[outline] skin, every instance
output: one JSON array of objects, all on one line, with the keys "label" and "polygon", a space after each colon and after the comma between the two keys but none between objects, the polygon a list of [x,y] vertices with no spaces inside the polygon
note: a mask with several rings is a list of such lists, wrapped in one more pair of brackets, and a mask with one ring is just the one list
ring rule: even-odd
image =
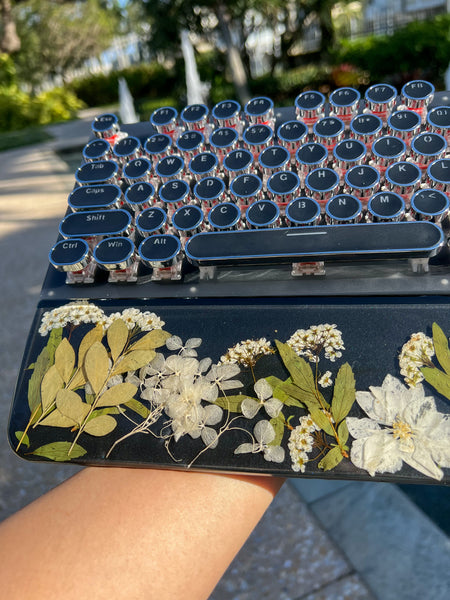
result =
[{"label": "skin", "polygon": [[81,600],[126,600],[154,599],[163,600],[187,597],[191,600],[207,599],[219,580],[262,516],[283,483],[284,479],[272,477],[242,476],[176,471],[88,467],[0,524],[0,585],[2,596],[11,600]]}]

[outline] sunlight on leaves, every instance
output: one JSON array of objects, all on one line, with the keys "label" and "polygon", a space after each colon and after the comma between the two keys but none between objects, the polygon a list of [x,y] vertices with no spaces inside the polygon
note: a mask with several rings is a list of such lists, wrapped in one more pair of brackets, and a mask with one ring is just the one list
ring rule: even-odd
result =
[{"label": "sunlight on leaves", "polygon": [[159,329],[156,329],[149,332],[142,337],[130,346],[130,350],[152,350],[156,348],[160,347],[164,345],[167,339],[171,338],[171,334],[163,330]]},{"label": "sunlight on leaves", "polygon": [[339,370],[335,380],[334,391],[331,407],[331,413],[336,423],[340,423],[348,414],[355,401],[356,397],[355,380],[352,369],[348,363],[344,363]]},{"label": "sunlight on leaves", "polygon": [[79,346],[78,353],[78,364],[80,367],[83,363],[86,353],[93,344],[102,340],[104,333],[102,324],[98,324],[86,334],[82,340]]},{"label": "sunlight on leaves", "polygon": [[55,366],[57,369],[64,382],[64,383],[68,383],[72,374],[74,368],[75,362],[75,353],[72,347],[67,338],[63,338],[60,344],[56,349],[55,354]]},{"label": "sunlight on leaves", "polygon": [[450,355],[447,337],[439,326],[435,323],[433,323],[433,342],[435,350],[436,357],[440,365],[444,370],[446,374],[450,376]]},{"label": "sunlight on leaves", "polygon": [[122,319],[116,319],[111,325],[108,329],[107,333],[107,337],[108,345],[110,349],[111,353],[111,357],[114,363],[123,351],[128,340],[129,331],[127,326]]},{"label": "sunlight on leaves", "polygon": [[43,412],[45,412],[52,404],[54,402],[58,392],[63,387],[64,383],[62,378],[55,364],[51,367],[44,376],[41,386],[41,399]]},{"label": "sunlight on leaves", "polygon": [[106,435],[110,433],[114,430],[117,425],[116,420],[112,416],[108,415],[101,415],[88,421],[84,427],[84,432],[94,436],[99,437]]},{"label": "sunlight on leaves", "polygon": [[86,377],[92,388],[95,394],[99,393],[105,384],[108,375],[109,367],[109,361],[108,354],[104,346],[99,342],[94,342],[94,344],[87,350],[84,361],[84,368]]},{"label": "sunlight on leaves", "polygon": [[[79,445],[75,444],[72,449],[70,442],[54,442],[40,447],[33,451],[32,454],[38,456],[48,458],[57,462],[63,462],[86,455],[86,450]],[[70,455],[69,454],[70,448],[71,450]]]},{"label": "sunlight on leaves", "polygon": [[89,405],[82,401],[82,399],[75,392],[65,389],[58,391],[56,399],[56,405],[58,409],[64,416],[70,418],[80,426],[88,414],[90,409]]},{"label": "sunlight on leaves", "polygon": [[106,390],[99,398],[96,404],[97,407],[116,406],[130,401],[137,391],[137,387],[131,383],[125,382],[124,383],[118,384]]},{"label": "sunlight on leaves", "polygon": [[148,364],[155,358],[156,354],[154,350],[135,350],[125,355],[120,361],[119,360],[113,370],[112,375],[115,375],[137,370],[144,366]]}]

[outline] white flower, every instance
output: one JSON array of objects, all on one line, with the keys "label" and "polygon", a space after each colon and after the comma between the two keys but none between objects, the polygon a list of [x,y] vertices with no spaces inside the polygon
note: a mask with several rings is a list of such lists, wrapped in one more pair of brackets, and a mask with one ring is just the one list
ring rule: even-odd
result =
[{"label": "white flower", "polygon": [[355,440],[351,448],[351,460],[357,467],[367,470],[372,477],[377,473],[394,473],[401,469],[404,462],[427,476],[440,480],[444,476],[441,467],[450,467],[450,416],[437,412],[433,397],[426,397],[421,383],[413,388],[408,388],[391,375],[387,375],[381,387],[371,387],[369,392],[356,392],[356,399],[361,408],[365,411],[369,418],[361,418],[347,417],[347,424],[350,433]]},{"label": "white flower", "polygon": [[333,362],[342,356],[341,350],[345,349],[342,338],[341,332],[336,329],[336,324],[322,324],[311,326],[308,330],[299,329],[287,340],[287,344],[300,356],[304,356],[308,358],[310,362],[319,363],[319,355],[323,350],[326,358]]},{"label": "white flower", "polygon": [[308,461],[308,453],[312,451],[314,443],[314,439],[311,434],[318,429],[311,417],[309,415],[300,417],[299,422],[300,424],[292,430],[288,442],[288,446],[292,463],[291,467],[296,472],[305,472],[306,464]]},{"label": "white flower", "polygon": [[404,378],[406,383],[412,388],[424,379],[423,375],[420,370],[420,367],[431,364],[431,359],[434,355],[434,349],[433,340],[421,332],[412,335],[408,341],[403,346],[399,356],[399,361],[400,371]]},{"label": "white flower", "polygon": [[226,354],[221,357],[221,363],[238,363],[243,365],[246,367],[253,367],[261,356],[271,354],[274,352],[271,346],[271,343],[266,340],[266,338],[261,338],[257,340],[250,339],[242,341],[231,348],[229,348]]},{"label": "white flower", "polygon": [[273,418],[277,417],[281,410],[283,405],[281,401],[272,397],[272,388],[264,378],[257,380],[254,386],[254,389],[257,395],[259,401],[252,398],[246,398],[242,401],[241,408],[242,413],[246,418],[251,419],[255,417],[262,406],[268,415]]},{"label": "white flower", "polygon": [[205,376],[206,380],[211,383],[210,394],[206,399],[210,402],[215,402],[219,394],[219,390],[222,391],[240,388],[244,385],[238,380],[230,379],[239,373],[240,373],[240,367],[236,364],[220,364],[218,365],[212,365],[209,371]]},{"label": "white flower", "polygon": [[66,304],[44,313],[39,330],[40,335],[45,336],[53,329],[63,327],[69,324],[76,326],[82,323],[104,323],[106,319],[105,312],[95,305],[83,300],[79,300]]},{"label": "white flower", "polygon": [[150,331],[156,329],[160,329],[164,326],[165,322],[160,319],[154,312],[145,311],[137,318],[136,323],[141,330],[142,331]]},{"label": "white flower", "polygon": [[175,335],[174,335],[167,339],[166,344],[167,348],[172,351],[179,351],[179,354],[184,357],[193,357],[197,356],[197,351],[194,349],[200,346],[202,342],[202,338],[192,338],[188,339],[184,345],[180,337]]},{"label": "white flower", "polygon": [[326,371],[320,378],[318,382],[321,387],[327,387],[331,386],[333,382],[332,379],[332,374],[330,371]]},{"label": "white flower", "polygon": [[244,443],[237,447],[234,452],[235,454],[252,453],[256,453],[263,452],[265,460],[268,461],[279,463],[283,462],[285,455],[284,449],[280,446],[270,445],[275,438],[276,434],[274,429],[270,422],[266,420],[260,420],[255,426],[253,432],[255,439],[254,443]]}]

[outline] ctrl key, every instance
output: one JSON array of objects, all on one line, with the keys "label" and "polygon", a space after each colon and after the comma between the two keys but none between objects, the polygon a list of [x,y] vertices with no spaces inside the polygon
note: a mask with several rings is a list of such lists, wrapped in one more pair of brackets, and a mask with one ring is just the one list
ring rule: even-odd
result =
[{"label": "ctrl key", "polygon": [[139,255],[142,262],[153,269],[152,278],[153,281],[169,280],[180,280],[183,255],[181,251],[181,244],[179,238],[170,234],[163,234],[159,235],[152,235],[146,238],[139,246]]},{"label": "ctrl key", "polygon": [[66,273],[66,283],[71,284],[80,283],[84,284],[93,283],[96,265],[92,258],[89,246],[85,240],[76,238],[68,240],[62,240],[56,243],[49,252],[49,262],[58,270]]}]

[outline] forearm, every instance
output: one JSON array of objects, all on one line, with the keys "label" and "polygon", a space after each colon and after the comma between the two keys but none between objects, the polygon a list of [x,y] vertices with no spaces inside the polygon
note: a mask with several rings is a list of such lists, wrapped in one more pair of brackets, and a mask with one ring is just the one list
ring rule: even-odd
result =
[{"label": "forearm", "polygon": [[188,596],[192,600],[206,599],[267,508],[284,480],[276,478],[231,476],[170,471],[103,468],[87,468],[0,525],[0,585],[7,599],[62,600],[86,598],[93,600],[127,600],[156,598],[162,600]]}]

